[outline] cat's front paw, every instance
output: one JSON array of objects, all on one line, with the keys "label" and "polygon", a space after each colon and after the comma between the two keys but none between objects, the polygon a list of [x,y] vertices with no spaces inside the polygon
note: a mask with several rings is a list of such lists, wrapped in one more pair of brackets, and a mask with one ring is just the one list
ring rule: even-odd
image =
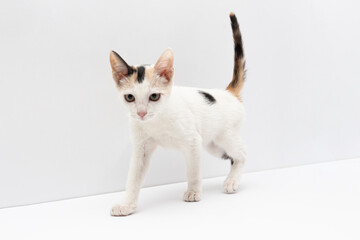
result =
[{"label": "cat's front paw", "polygon": [[112,216],[126,216],[131,214],[135,211],[136,207],[135,205],[127,204],[123,205],[116,205],[112,207],[111,212],[110,212]]},{"label": "cat's front paw", "polygon": [[224,183],[224,189],[225,193],[228,193],[229,194],[237,192],[239,185],[239,180],[237,179],[231,178],[227,178]]},{"label": "cat's front paw", "polygon": [[188,191],[184,193],[183,200],[186,202],[197,202],[201,200],[201,196],[200,192],[192,191]]}]

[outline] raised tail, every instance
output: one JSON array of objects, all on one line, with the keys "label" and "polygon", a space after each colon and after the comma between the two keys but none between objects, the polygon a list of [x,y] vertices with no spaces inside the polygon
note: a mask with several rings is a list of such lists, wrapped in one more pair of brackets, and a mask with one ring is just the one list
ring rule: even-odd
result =
[{"label": "raised tail", "polygon": [[245,79],[245,63],[243,47],[242,39],[237,19],[234,13],[232,11],[230,14],[231,25],[233,33],[234,45],[234,53],[235,51],[234,59],[234,63],[233,76],[232,80],[226,89],[230,92],[235,96],[240,99],[240,92],[243,86]]}]

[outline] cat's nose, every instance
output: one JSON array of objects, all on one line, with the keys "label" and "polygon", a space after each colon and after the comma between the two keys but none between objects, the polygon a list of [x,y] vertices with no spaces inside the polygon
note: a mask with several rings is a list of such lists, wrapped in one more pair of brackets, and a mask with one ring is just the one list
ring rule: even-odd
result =
[{"label": "cat's nose", "polygon": [[138,115],[142,118],[148,113],[146,112],[137,112]]}]

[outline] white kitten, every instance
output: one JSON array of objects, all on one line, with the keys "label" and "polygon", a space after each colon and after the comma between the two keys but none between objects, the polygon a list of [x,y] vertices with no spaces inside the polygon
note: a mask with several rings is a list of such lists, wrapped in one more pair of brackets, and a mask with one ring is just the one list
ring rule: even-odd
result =
[{"label": "white kitten", "polygon": [[180,150],[185,156],[187,167],[188,188],[184,195],[184,200],[188,202],[200,201],[201,197],[201,182],[200,169],[202,145],[209,152],[218,157],[231,160],[231,170],[224,184],[224,192],[233,193],[237,191],[242,169],[246,158],[246,154],[240,136],[240,132],[244,116],[244,110],[240,95],[245,75],[245,65],[241,35],[236,17],[232,12],[230,16],[235,46],[234,69],[233,79],[225,90],[209,89],[201,89],[173,86],[172,76],[174,71],[173,66],[174,59],[172,51],[169,49],[164,52],[154,66],[129,66],[114,50],[110,54],[110,60],[114,79],[118,88],[122,101],[129,110],[134,148],[126,188],[126,195],[122,204],[114,206],[111,211],[111,215],[116,216],[128,215],[134,212],[136,208],[140,188],[149,164],[150,156],[158,145],[167,148],[174,148]]}]

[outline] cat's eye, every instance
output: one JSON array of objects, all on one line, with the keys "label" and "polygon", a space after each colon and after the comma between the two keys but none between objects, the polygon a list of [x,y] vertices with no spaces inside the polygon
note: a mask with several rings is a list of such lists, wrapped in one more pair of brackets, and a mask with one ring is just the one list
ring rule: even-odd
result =
[{"label": "cat's eye", "polygon": [[152,101],[158,101],[160,98],[160,93],[154,93],[150,95],[149,99]]},{"label": "cat's eye", "polygon": [[128,94],[124,95],[124,97],[127,102],[131,102],[135,101],[135,97],[131,94]]}]

